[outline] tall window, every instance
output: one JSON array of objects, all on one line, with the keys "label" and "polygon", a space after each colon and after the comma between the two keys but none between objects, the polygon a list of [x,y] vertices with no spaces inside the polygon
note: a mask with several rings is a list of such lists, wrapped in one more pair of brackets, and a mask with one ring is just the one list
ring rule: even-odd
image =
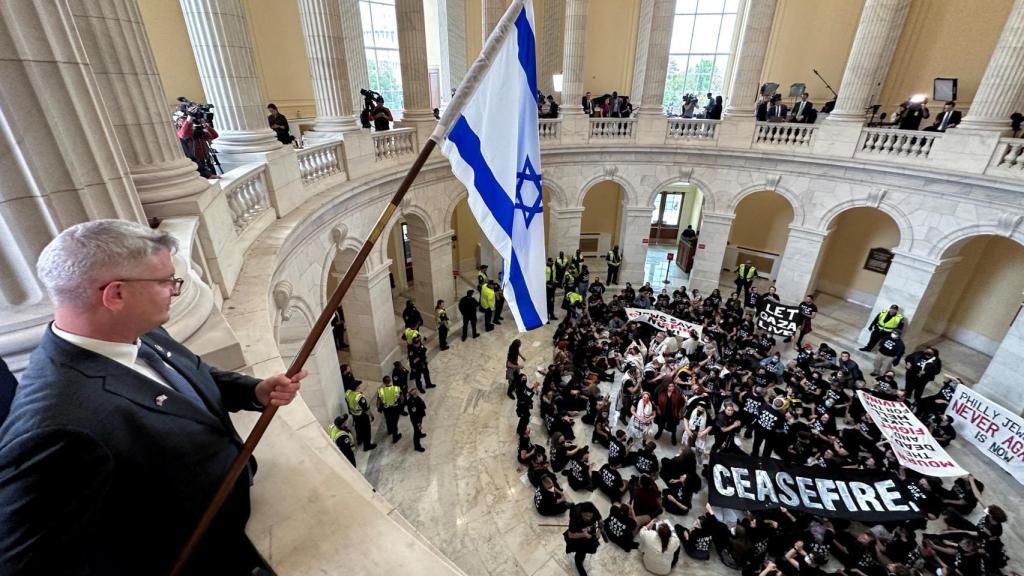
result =
[{"label": "tall window", "polygon": [[679,114],[684,95],[689,94],[700,97],[702,105],[704,96],[708,91],[720,96],[724,88],[726,71],[734,50],[734,33],[737,23],[740,0],[677,0],[663,105],[669,113]]},{"label": "tall window", "polygon": [[404,109],[399,52],[397,24],[394,0],[359,0],[366,53],[369,82],[371,86],[365,87],[380,93],[384,97],[386,105],[392,109]]}]

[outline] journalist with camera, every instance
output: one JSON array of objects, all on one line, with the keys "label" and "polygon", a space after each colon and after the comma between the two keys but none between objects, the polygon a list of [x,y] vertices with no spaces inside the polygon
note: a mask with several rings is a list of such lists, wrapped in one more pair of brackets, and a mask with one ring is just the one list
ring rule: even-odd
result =
[{"label": "journalist with camera", "polygon": [[204,178],[213,179],[220,179],[217,170],[218,163],[215,152],[210,143],[219,136],[213,126],[213,104],[201,104],[193,102],[184,97],[179,97],[179,109],[174,114],[175,129],[186,156],[196,163],[199,172]]}]

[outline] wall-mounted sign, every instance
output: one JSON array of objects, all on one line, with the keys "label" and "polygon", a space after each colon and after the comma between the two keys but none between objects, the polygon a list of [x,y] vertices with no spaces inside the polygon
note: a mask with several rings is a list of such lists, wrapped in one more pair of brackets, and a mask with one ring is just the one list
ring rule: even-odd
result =
[{"label": "wall-mounted sign", "polygon": [[893,252],[885,248],[872,248],[869,252],[868,256],[864,265],[864,269],[876,272],[883,274],[887,274],[893,258]]}]

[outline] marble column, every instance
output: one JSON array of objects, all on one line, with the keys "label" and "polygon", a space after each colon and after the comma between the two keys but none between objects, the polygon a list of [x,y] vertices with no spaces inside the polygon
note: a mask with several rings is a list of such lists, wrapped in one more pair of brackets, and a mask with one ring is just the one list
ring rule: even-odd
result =
[{"label": "marble column", "polygon": [[933,260],[894,249],[895,255],[872,309],[867,325],[860,332],[859,342],[864,345],[870,336],[870,322],[881,311],[887,310],[890,305],[897,304],[905,318],[905,326],[903,337],[909,349],[920,344],[921,337],[929,315],[949,272],[959,259]]},{"label": "marble column", "polygon": [[644,81],[655,0],[641,0],[639,21],[635,49],[634,66],[632,88],[629,94],[636,108],[641,105],[644,88]]},{"label": "marble column", "polygon": [[728,94],[728,104],[725,110],[725,117],[734,117],[753,118],[762,78],[761,75],[770,38],[777,0],[751,0],[748,4],[743,33],[736,56],[733,75]]},{"label": "marble column", "polygon": [[368,73],[360,10],[357,0],[337,0],[340,2],[342,30],[345,50],[345,54],[352,56],[346,58],[346,65],[348,72],[349,86],[352,96],[353,113],[357,115],[361,112],[364,100],[359,90],[369,88]]},{"label": "marble column", "polygon": [[563,74],[561,139],[563,144],[574,143],[585,143],[589,137],[589,119],[578,104],[584,93],[584,63],[588,0],[565,0],[564,44],[562,74]]},{"label": "marble column", "polygon": [[441,60],[441,96],[442,108],[451,100],[453,90],[457,88],[462,81],[467,70],[466,54],[465,19],[465,0],[437,0],[439,17]]},{"label": "marble column", "polygon": [[[619,272],[620,282],[624,284],[626,280],[643,278],[648,248],[648,244],[644,242],[649,236],[652,208],[648,206],[627,206],[622,208],[622,225],[619,244],[622,261]],[[592,274],[598,273],[603,276],[606,270],[594,270]]]},{"label": "marble column", "polygon": [[376,380],[391,372],[391,363],[401,355],[389,276],[390,259],[378,267],[368,270],[369,262],[359,272],[342,303],[346,321],[346,329],[350,335],[361,335],[349,339],[352,367],[357,376]]},{"label": "marble column", "polygon": [[203,87],[208,101],[215,106],[216,126],[219,136],[215,146],[221,154],[221,163],[234,164],[230,156],[249,153],[269,152],[281,148],[281,144],[267,124],[266,102],[260,90],[246,18],[243,0],[180,0],[181,6]]},{"label": "marble column", "polygon": [[1002,340],[989,365],[973,389],[979,393],[1011,410],[1018,415],[1024,414],[1024,387],[1019,385],[1021,369],[1024,364],[1024,311],[1019,309],[1007,333]]},{"label": "marble column", "polygon": [[482,43],[486,43],[488,37],[495,28],[509,5],[507,0],[481,0],[482,32]]},{"label": "marble column", "polygon": [[419,142],[425,142],[436,125],[430,104],[424,12],[422,0],[397,0],[395,6],[397,18],[400,50],[399,50],[404,101],[404,111],[401,126],[417,128]]},{"label": "marble column", "polygon": [[23,370],[51,315],[50,301],[35,275],[35,264],[43,248],[63,229],[81,222],[105,218],[145,221],[142,207],[112,128],[108,105],[101,100],[99,89],[67,4],[38,0],[5,3],[0,11],[0,135],[0,259],[0,354],[15,372]]},{"label": "marble column", "polygon": [[866,109],[873,104],[871,98],[878,95],[876,80],[889,67],[892,53],[891,46],[898,41],[910,4],[910,0],[866,0],[841,82],[835,109],[828,117],[828,122],[847,122],[862,125],[866,117]]},{"label": "marble column", "polygon": [[73,0],[68,3],[106,107],[118,110],[110,119],[140,199],[146,205],[202,195],[210,189],[210,182],[200,176],[194,163],[185,156],[174,130],[169,109],[165,102],[165,94],[154,60],[136,0]]},{"label": "marble column", "polygon": [[442,299],[451,307],[457,303],[453,280],[452,243],[453,231],[448,231],[430,238],[416,237],[410,238],[410,242],[415,275],[413,291],[417,306],[422,312],[426,326],[434,327],[433,309],[438,299]]},{"label": "marble column", "polygon": [[634,96],[633,100],[640,103],[638,118],[638,143],[664,144],[667,127],[667,119],[663,107],[664,93],[674,19],[675,0],[653,0],[651,8],[652,17],[647,36],[643,77],[642,97],[638,99]]},{"label": "marble column", "polygon": [[550,229],[547,242],[548,252],[551,257],[556,258],[560,250],[567,256],[571,257],[579,247],[583,209],[582,207],[573,207],[571,208],[551,208],[551,213],[549,221]]},{"label": "marble column", "polygon": [[784,303],[794,304],[802,301],[805,296],[810,293],[811,281],[815,276],[819,263],[821,251],[829,231],[790,225],[788,239],[779,266],[779,270],[775,281],[775,285]]},{"label": "marble column", "polygon": [[1011,127],[1009,118],[1012,113],[1024,110],[1024,0],[1016,0],[1005,23],[1000,37],[989,61],[969,110],[957,130],[979,130],[1005,132]]},{"label": "marble column", "polygon": [[720,279],[731,227],[734,218],[734,214],[719,214],[704,212],[699,230],[698,245],[690,275],[689,288],[697,288],[703,293],[708,293],[712,290],[719,287]]},{"label": "marble column", "polygon": [[[553,75],[562,73],[564,45],[563,38],[564,32],[565,0],[545,0],[542,13],[540,43],[542,48],[540,62],[540,76],[538,80],[538,88],[546,95],[556,93],[553,82]],[[565,101],[556,96],[557,100],[564,106],[563,112],[574,103]]]},{"label": "marble column", "polygon": [[[358,118],[354,109],[356,102],[352,100],[353,94],[349,82],[347,60],[349,56],[345,49],[341,9],[341,4],[336,0],[299,0],[299,10],[317,113],[313,131],[326,136],[335,135],[359,129]],[[352,56],[365,59],[365,54],[361,53]]]}]

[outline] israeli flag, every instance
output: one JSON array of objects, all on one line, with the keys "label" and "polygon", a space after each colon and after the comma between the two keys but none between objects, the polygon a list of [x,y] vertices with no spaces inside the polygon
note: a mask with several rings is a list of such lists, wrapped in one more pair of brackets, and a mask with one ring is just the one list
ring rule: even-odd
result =
[{"label": "israeli flag", "polygon": [[468,188],[468,203],[482,231],[503,258],[503,292],[521,332],[543,326],[547,315],[545,293],[545,244],[538,125],[535,36],[532,1],[515,1],[487,42],[480,59],[470,70],[460,91],[466,91],[464,106],[454,109],[460,99],[457,93],[438,128],[452,126],[441,144],[441,151],[450,161],[454,175]]}]

